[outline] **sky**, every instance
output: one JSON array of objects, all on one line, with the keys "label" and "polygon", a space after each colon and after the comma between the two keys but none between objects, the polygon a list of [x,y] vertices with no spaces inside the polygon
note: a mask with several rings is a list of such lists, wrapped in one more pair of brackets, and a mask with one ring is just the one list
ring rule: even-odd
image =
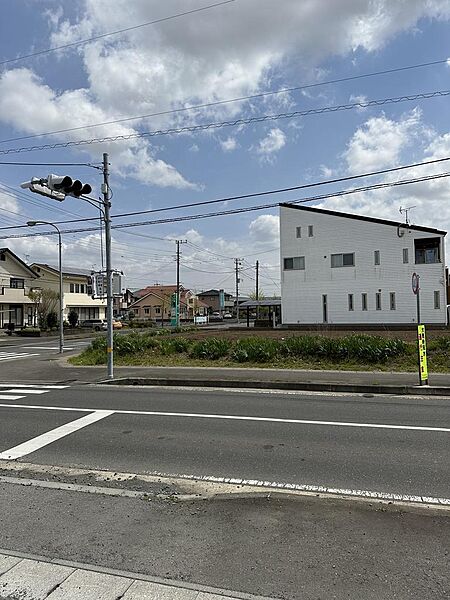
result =
[{"label": "sky", "polygon": [[[432,98],[203,130],[5,153],[9,150],[195,126],[450,89],[450,0],[235,0],[200,11],[169,18],[215,4],[221,0],[0,0],[0,162],[37,163],[32,165],[0,164],[0,228],[21,226],[28,220],[63,221],[98,216],[94,207],[71,197],[60,203],[19,188],[22,182],[53,173],[72,176],[92,185],[94,197],[99,197],[102,174],[97,168],[104,152],[109,152],[112,214],[158,210],[152,213],[114,219],[114,224],[182,217],[300,199],[359,186],[450,171],[446,163],[332,185],[174,210],[170,207],[307,184],[450,156],[450,96]],[[144,225],[113,230],[113,267],[124,272],[124,285],[132,289],[175,282],[175,239],[188,241],[181,246],[181,284],[195,290],[219,288],[234,292],[234,258],[241,258],[240,293],[247,296],[255,289],[255,261],[260,263],[260,290],[267,296],[280,294],[278,209],[274,207],[231,215]],[[450,180],[444,179],[324,199],[309,205],[402,221],[399,207],[414,206],[409,215],[414,224],[450,230]],[[99,270],[102,266],[100,231],[63,234],[64,264]],[[57,264],[57,237],[43,235],[0,240],[27,261]],[[325,82],[435,61],[440,64],[333,83]],[[93,41],[26,58],[22,56],[96,37]],[[60,228],[98,227],[98,221],[62,224]],[[16,228],[0,230],[0,237],[32,232]],[[115,35],[97,36],[136,26],[140,27]],[[266,94],[246,101],[222,102],[260,94]],[[277,90],[302,86],[300,90],[274,94]],[[73,166],[55,166],[51,163],[77,163]]]}]

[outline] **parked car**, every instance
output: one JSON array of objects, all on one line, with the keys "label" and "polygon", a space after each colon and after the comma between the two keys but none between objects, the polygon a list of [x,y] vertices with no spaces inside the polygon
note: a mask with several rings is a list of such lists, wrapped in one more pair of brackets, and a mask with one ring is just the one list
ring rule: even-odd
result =
[{"label": "parked car", "polygon": [[223,314],[223,318],[225,319],[229,319],[233,318],[233,316],[230,312],[226,312]]},{"label": "parked car", "polygon": [[222,315],[218,312],[213,312],[209,317],[209,321],[212,322],[219,322],[223,321],[223,319]]},{"label": "parked car", "polygon": [[95,331],[99,331],[106,330],[107,328],[107,324],[106,320],[96,319],[88,319],[90,320],[85,320],[80,323],[80,327],[90,328],[94,330]]},{"label": "parked car", "polygon": [[113,329],[121,329],[123,328],[123,324],[122,321],[118,320],[113,320]]}]

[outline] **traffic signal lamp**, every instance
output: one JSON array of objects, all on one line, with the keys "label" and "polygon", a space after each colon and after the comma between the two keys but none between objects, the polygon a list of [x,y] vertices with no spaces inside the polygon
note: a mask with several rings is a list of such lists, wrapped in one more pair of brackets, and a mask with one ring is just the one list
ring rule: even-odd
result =
[{"label": "traffic signal lamp", "polygon": [[47,185],[51,190],[75,197],[79,197],[82,195],[87,195],[92,192],[92,188],[90,184],[86,183],[83,184],[80,180],[74,180],[69,176],[61,176],[50,174],[47,179]]}]

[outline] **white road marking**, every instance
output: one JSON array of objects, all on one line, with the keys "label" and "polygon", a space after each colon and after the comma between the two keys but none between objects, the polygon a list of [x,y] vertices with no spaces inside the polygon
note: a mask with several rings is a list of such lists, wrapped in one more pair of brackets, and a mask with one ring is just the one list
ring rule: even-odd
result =
[{"label": "white road marking", "polygon": [[[159,411],[143,411],[131,410],[114,409],[106,411],[112,414],[122,414],[186,418],[212,419],[236,421],[247,421],[309,425],[345,427],[377,429],[399,430],[424,431],[450,433],[450,428],[440,427],[419,426],[375,423],[341,422],[337,421],[306,420],[302,419],[289,419],[266,417],[231,415],[212,414],[196,413],[182,413]],[[102,410],[95,408],[81,408],[31,405],[17,404],[0,404],[0,408],[5,407],[11,408],[12,407],[26,409],[89,412]]]},{"label": "white road marking", "polygon": [[33,356],[39,356],[39,354],[37,353],[13,353],[15,354],[9,353],[0,353],[0,361],[14,360],[23,358],[27,358]]},{"label": "white road marking", "polygon": [[24,398],[26,396],[19,396],[17,395],[11,396],[4,394],[0,394],[0,399],[3,400],[16,400]]},{"label": "white road marking", "polygon": [[59,439],[113,414],[113,411],[103,410],[97,410],[90,414],[56,428],[10,449],[0,453],[0,459],[9,460],[14,460],[31,453],[45,446],[50,444]]},{"label": "white road marking", "polygon": [[65,389],[69,387],[65,385],[57,385],[49,384],[51,385],[39,384],[27,384],[9,383],[11,384],[5,383],[0,383],[0,388],[21,388],[44,389]]},{"label": "white road marking", "polygon": [[[48,393],[47,392],[50,390],[42,389],[33,389],[27,388],[26,391],[27,394],[35,394],[35,395]],[[9,389],[9,392],[14,393],[24,393],[24,389],[22,387],[21,389],[17,388],[12,388],[14,389]]]},{"label": "white road marking", "polygon": [[[40,346],[22,346],[20,347],[24,349],[41,350],[59,350],[59,345],[58,347]],[[65,347],[64,345],[64,350],[71,350],[74,348]]]}]

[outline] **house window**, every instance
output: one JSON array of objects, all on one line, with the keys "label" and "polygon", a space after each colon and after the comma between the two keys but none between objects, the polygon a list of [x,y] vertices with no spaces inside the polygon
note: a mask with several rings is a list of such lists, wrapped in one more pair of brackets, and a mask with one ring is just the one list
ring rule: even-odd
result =
[{"label": "house window", "polygon": [[161,314],[161,307],[155,307],[155,314],[159,314],[157,315]]},{"label": "house window", "polygon": [[367,311],[368,309],[367,297],[367,293],[362,293],[362,309],[363,311]]},{"label": "house window", "polygon": [[80,286],[77,282],[77,284],[75,284],[75,293],[79,293],[80,291]]},{"label": "house window", "polygon": [[284,270],[304,270],[305,268],[305,256],[302,256],[298,257],[284,258]]},{"label": "house window", "polygon": [[150,314],[150,308],[148,307],[144,307],[144,314],[148,314],[146,315]]},{"label": "house window", "polygon": [[353,294],[348,294],[348,309],[349,311],[353,311],[354,309],[354,299]]},{"label": "house window", "polygon": [[85,286],[84,284],[80,284],[80,291],[81,293],[85,293]]},{"label": "house window", "polygon": [[396,297],[395,292],[390,292],[390,310],[396,310]]},{"label": "house window", "polygon": [[313,237],[313,225],[309,225],[308,228],[308,237]]},{"label": "house window", "polygon": [[440,291],[434,291],[434,309],[440,309]]},{"label": "house window", "polygon": [[70,293],[74,293],[75,289],[75,287],[73,283],[70,283]]},{"label": "house window", "polygon": [[333,268],[342,267],[355,266],[355,257],[354,253],[349,253],[345,254],[331,254],[331,267]]},{"label": "house window", "polygon": [[380,252],[379,250],[375,250],[374,253],[374,264],[376,265],[380,265]]},{"label": "house window", "polygon": [[382,293],[378,292],[376,294],[376,310],[381,310],[381,294]]},{"label": "house window", "polygon": [[403,251],[403,264],[408,264],[409,262],[409,255],[408,248],[404,248]]},{"label": "house window", "polygon": [[0,254],[0,261],[6,261],[6,255],[7,254],[4,253]]},{"label": "house window", "polygon": [[11,278],[10,281],[10,288],[19,289],[24,289],[24,279],[15,278]]},{"label": "house window", "polygon": [[440,262],[440,238],[424,238],[414,240],[415,250],[415,264],[431,264]]},{"label": "house window", "polygon": [[299,226],[297,227],[296,228],[296,236],[297,238],[301,238],[301,227]]}]

